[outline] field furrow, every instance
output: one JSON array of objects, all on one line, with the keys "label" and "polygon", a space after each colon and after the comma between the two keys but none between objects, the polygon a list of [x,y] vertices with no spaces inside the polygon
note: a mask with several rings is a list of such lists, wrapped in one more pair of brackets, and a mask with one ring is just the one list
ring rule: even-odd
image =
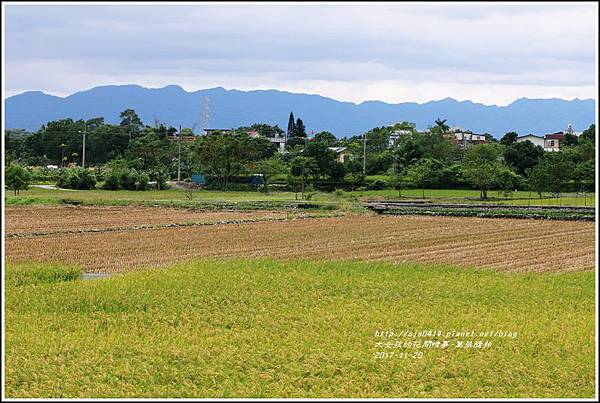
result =
[{"label": "field furrow", "polygon": [[[142,231],[118,231],[101,233],[62,234],[33,238],[6,238],[6,257],[11,262],[34,261],[57,261],[80,264],[85,270],[99,272],[119,272],[145,267],[157,267],[199,258],[262,257],[316,260],[321,259],[435,263],[452,264],[464,267],[488,267],[503,271],[566,271],[590,269],[594,267],[595,247],[594,223],[445,217],[357,215],[353,216],[210,226],[149,229]],[[227,212],[207,213],[194,212],[196,220],[219,219]],[[181,212],[165,212],[161,220],[190,218]],[[13,222],[12,228],[26,228]],[[148,213],[135,211],[143,217]]]},{"label": "field furrow", "polygon": [[5,207],[5,233],[27,233],[75,230],[116,228],[129,226],[154,225],[177,223],[196,222],[209,223],[227,220],[250,219],[281,218],[290,216],[302,216],[304,213],[280,211],[213,211],[173,208],[160,208],[129,206],[37,206],[33,207]]}]

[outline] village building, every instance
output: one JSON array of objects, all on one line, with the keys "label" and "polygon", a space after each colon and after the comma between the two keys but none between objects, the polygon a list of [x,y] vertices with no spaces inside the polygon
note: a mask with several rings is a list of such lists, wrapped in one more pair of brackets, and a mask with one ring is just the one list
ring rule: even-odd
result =
[{"label": "village building", "polygon": [[279,152],[281,153],[285,153],[286,151],[285,146],[286,148],[286,138],[282,136],[275,136],[268,139],[277,146]]},{"label": "village building", "polygon": [[544,136],[530,134],[522,136],[518,136],[516,139],[517,142],[520,142],[529,141],[535,145],[540,147],[545,148],[545,141]]},{"label": "village building", "polygon": [[560,144],[564,142],[565,136],[563,132],[558,132],[556,133],[548,134],[544,135],[544,147],[543,147],[545,151],[560,151]]},{"label": "village building", "polygon": [[175,141],[190,142],[194,142],[197,138],[198,137],[193,135],[189,136],[183,135],[182,136],[176,135],[170,135],[166,138],[170,141]]},{"label": "village building", "polygon": [[233,129],[222,129],[208,128],[203,130],[204,135],[208,135],[224,133],[225,134],[234,132],[233,131]]},{"label": "village building", "polygon": [[486,135],[482,134],[478,134],[467,131],[461,131],[450,132],[446,134],[446,136],[450,142],[458,146],[459,148],[464,149],[476,144],[483,144],[487,143]]},{"label": "village building", "polygon": [[338,162],[343,163],[352,159],[353,157],[353,153],[346,147],[328,147],[328,149],[334,151],[336,154],[336,158]]},{"label": "village building", "polygon": [[574,131],[571,124],[568,124],[566,130],[548,134],[540,135],[536,135],[530,134],[522,136],[517,137],[517,142],[529,141],[533,143],[534,145],[542,147],[546,151],[550,152],[559,151],[561,144],[564,144],[565,138],[567,134],[573,135],[578,137],[583,133]]},{"label": "village building", "polygon": [[412,132],[411,130],[403,129],[399,129],[401,130],[396,130],[390,134],[389,138],[388,147],[389,148],[394,148],[396,145],[399,139],[403,136],[411,134]]}]

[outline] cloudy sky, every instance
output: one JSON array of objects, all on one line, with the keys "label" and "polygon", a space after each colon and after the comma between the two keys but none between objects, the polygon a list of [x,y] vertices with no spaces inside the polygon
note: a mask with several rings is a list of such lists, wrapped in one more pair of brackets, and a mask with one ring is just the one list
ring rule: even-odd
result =
[{"label": "cloudy sky", "polygon": [[38,90],[61,96],[100,85],[113,84],[139,84],[151,88],[175,83],[188,91],[219,86],[240,89],[274,89],[317,94],[357,103],[368,100],[425,102],[449,97],[503,106],[521,97],[538,98],[596,98],[597,4],[454,4],[448,3],[398,4],[275,4],[83,5],[24,5],[4,3],[5,97],[29,90]]}]

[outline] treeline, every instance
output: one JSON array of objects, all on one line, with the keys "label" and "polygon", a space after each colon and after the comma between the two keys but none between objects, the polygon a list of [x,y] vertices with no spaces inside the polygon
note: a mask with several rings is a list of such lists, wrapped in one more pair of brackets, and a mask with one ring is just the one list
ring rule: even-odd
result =
[{"label": "treeline", "polygon": [[[414,123],[403,122],[390,126],[375,128],[361,135],[338,139],[330,132],[319,132],[309,140],[303,120],[290,114],[287,132],[278,127],[259,123],[227,132],[198,137],[193,141],[173,141],[180,135],[193,135],[191,128],[178,129],[159,122],[145,126],[135,111],[128,109],[120,114],[121,122],[117,125],[107,124],[101,117],[85,121],[68,119],[49,122],[33,134],[19,130],[5,130],[6,164],[15,166],[9,172],[21,172],[21,179],[54,181],[63,187],[144,190],[153,185],[161,190],[167,180],[189,180],[193,173],[202,173],[207,177],[209,187],[221,189],[252,189],[251,175],[260,174],[259,188],[268,192],[271,184],[277,182],[281,188],[306,193],[313,189],[331,190],[335,189],[394,188],[400,192],[406,188],[471,188],[480,190],[482,198],[487,198],[489,190],[501,190],[507,198],[515,189],[529,189],[539,193],[594,190],[595,126],[591,125],[580,137],[568,135],[559,152],[547,152],[530,142],[516,142],[517,133],[508,133],[499,141],[488,135],[486,144],[474,145],[462,149],[452,141],[444,120],[438,120],[425,132],[417,132]],[[277,153],[277,145],[269,139],[278,136],[287,137],[286,153]],[[341,163],[331,147],[346,147],[351,156]],[[85,170],[75,168],[82,165],[83,133],[86,140]],[[55,164],[59,169],[53,170],[38,168]],[[259,137],[247,136],[250,131],[258,131]],[[368,181],[374,175],[381,179]],[[20,171],[17,166],[30,167]]]}]

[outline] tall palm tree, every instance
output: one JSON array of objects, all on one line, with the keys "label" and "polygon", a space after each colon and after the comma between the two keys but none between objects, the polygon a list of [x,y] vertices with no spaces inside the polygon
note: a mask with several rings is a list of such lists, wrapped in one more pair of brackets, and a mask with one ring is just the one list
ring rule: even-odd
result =
[{"label": "tall palm tree", "polygon": [[439,129],[443,132],[441,133],[445,133],[448,131],[449,127],[446,123],[447,119],[441,119],[439,118],[435,120],[436,127],[441,128]]}]

